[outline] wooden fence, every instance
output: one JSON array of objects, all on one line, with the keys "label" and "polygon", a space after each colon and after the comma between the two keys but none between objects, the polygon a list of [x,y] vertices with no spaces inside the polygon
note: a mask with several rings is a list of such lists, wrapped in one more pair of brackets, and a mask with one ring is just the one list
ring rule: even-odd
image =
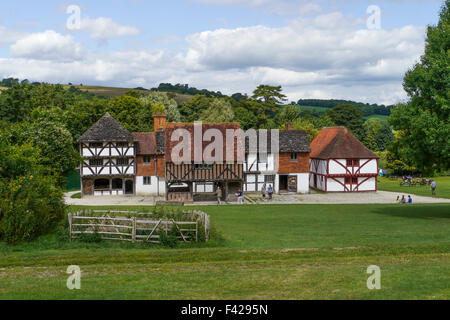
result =
[{"label": "wooden fence", "polygon": [[[199,228],[203,226],[205,241],[208,241],[210,237],[210,217],[206,213],[199,211],[193,211],[187,212],[196,217],[195,221],[176,221],[173,219],[146,218],[142,216],[151,216],[151,213],[145,213],[125,211],[112,211],[96,210],[86,212],[84,211],[68,214],[70,240],[78,238],[83,234],[98,234],[102,240],[114,240],[136,242],[141,241],[155,243],[160,243],[162,234],[168,236],[170,231],[174,230],[178,240],[184,242],[199,241]],[[113,217],[109,214],[119,214],[133,215],[132,217],[116,216]]]}]

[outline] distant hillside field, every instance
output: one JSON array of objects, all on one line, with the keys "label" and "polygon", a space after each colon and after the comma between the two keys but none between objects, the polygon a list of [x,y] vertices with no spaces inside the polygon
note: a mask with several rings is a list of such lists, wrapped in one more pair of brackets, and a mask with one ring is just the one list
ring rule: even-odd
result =
[{"label": "distant hillside field", "polygon": [[[96,95],[108,98],[112,98],[121,96],[127,93],[129,91],[134,89],[132,88],[109,87],[99,86],[88,86],[74,85],[72,86]],[[169,96],[175,100],[179,104],[189,101],[192,97],[191,95],[167,92]],[[150,90],[138,90],[145,94],[150,92]],[[66,89],[70,87],[70,85],[65,85]]]},{"label": "distant hillside field", "polygon": [[[314,106],[306,106],[300,105],[302,106],[299,106],[300,111],[309,111],[313,113],[318,113],[320,114],[328,112],[331,108],[326,107]],[[381,120],[387,120],[388,116],[384,115],[372,114],[373,115],[364,116],[365,121],[366,120],[372,118],[377,118]]]},{"label": "distant hillside field", "polygon": [[6,87],[0,87],[0,92],[9,88]]}]

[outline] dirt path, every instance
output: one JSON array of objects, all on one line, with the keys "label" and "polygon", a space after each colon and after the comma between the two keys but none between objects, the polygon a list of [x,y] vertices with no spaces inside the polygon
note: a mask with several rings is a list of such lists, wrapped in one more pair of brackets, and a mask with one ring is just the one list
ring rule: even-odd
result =
[{"label": "dirt path", "polygon": [[[260,194],[246,194],[257,203],[272,204],[383,204],[394,203],[398,195],[407,197],[408,194],[402,194],[384,191],[364,193],[329,193],[325,194],[319,193],[314,193],[302,195],[298,194],[293,194],[275,195],[273,201],[260,201]],[[72,205],[101,206],[111,205],[110,206],[141,206],[155,205],[157,200],[164,200],[164,198],[137,196],[132,197],[128,196],[92,196],[81,199],[73,199],[69,196],[78,192],[70,192],[65,195],[65,204]],[[413,203],[450,203],[450,199],[436,198],[412,195]],[[209,205],[214,204],[213,202],[196,202],[195,205]]]}]

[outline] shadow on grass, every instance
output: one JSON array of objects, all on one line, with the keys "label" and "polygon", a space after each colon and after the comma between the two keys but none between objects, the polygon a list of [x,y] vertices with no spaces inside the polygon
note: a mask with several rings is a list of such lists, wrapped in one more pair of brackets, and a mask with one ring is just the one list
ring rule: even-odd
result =
[{"label": "shadow on grass", "polygon": [[396,217],[408,218],[419,219],[450,219],[450,205],[446,204],[442,204],[436,205],[437,204],[430,205],[422,204],[418,205],[410,204],[400,204],[396,207],[380,208],[375,208],[371,211],[374,213]]}]

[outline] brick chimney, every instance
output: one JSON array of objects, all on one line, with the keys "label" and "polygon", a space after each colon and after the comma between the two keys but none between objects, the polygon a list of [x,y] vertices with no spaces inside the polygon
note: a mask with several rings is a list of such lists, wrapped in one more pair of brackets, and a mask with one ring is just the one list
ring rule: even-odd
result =
[{"label": "brick chimney", "polygon": [[288,130],[292,130],[292,123],[286,123],[285,125],[285,129]]},{"label": "brick chimney", "polygon": [[167,116],[168,115],[164,114],[155,113],[154,115],[153,113],[154,123],[154,131],[156,132],[163,131],[166,126],[166,122]]}]

